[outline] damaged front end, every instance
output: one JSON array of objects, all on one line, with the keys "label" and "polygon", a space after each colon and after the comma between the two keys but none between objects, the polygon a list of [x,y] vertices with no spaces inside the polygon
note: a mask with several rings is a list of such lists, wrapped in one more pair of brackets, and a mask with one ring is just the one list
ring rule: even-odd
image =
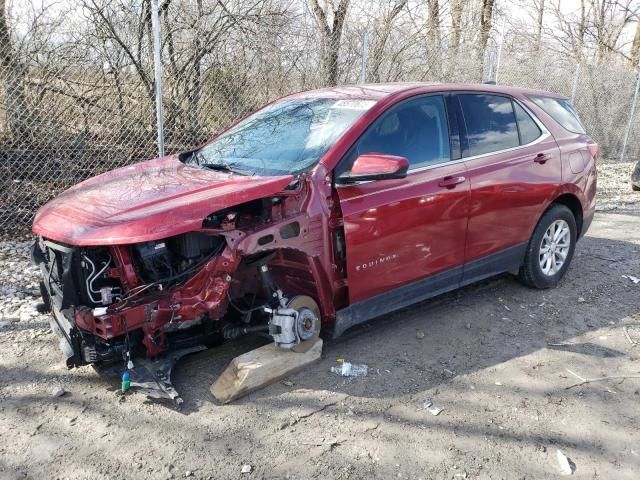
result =
[{"label": "damaged front end", "polygon": [[327,282],[319,260],[323,253],[323,231],[304,209],[308,192],[298,184],[296,189],[263,199],[254,200],[207,216],[198,230],[161,239],[123,245],[77,246],[39,236],[32,249],[33,262],[41,267],[42,277],[41,287],[45,310],[51,311],[51,327],[58,335],[69,368],[91,364],[99,370],[119,375],[126,370],[131,373],[132,384],[152,397],[169,398],[180,404],[180,398],[171,385],[170,372],[175,361],[182,356],[249,333],[263,334],[284,348],[303,352],[312,345],[319,334],[322,317],[317,287]]},{"label": "damaged front end", "polygon": [[[214,341],[219,335],[207,320],[208,315],[215,313],[223,297],[224,271],[219,266],[226,261],[222,251],[225,245],[224,238],[200,233],[189,233],[165,240],[125,246],[95,247],[75,247],[40,238],[33,246],[33,260],[41,269],[43,279],[41,285],[45,307],[52,312],[52,327],[61,336],[61,345],[69,368],[90,364],[108,364],[119,361],[125,353],[154,357],[166,350],[189,347]],[[205,279],[206,273],[213,270],[219,272],[219,276]]]}]

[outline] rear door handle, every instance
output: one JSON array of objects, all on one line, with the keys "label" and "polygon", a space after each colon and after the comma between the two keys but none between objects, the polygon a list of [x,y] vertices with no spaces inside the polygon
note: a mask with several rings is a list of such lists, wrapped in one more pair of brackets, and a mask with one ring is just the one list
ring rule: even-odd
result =
[{"label": "rear door handle", "polygon": [[441,187],[444,187],[449,189],[453,189],[457,185],[465,182],[466,181],[466,177],[462,176],[447,176],[437,184]]},{"label": "rear door handle", "polygon": [[552,158],[552,156],[547,154],[541,153],[540,153],[534,158],[534,162],[541,164],[545,164],[546,162]]}]

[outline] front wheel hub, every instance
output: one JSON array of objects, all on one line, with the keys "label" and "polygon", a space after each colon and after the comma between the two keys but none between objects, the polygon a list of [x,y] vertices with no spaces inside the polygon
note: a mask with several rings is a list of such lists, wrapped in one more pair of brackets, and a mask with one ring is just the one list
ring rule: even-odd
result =
[{"label": "front wheel hub", "polygon": [[272,335],[276,344],[281,348],[289,349],[295,352],[303,353],[307,351],[312,347],[319,336],[321,327],[321,319],[320,310],[315,300],[308,296],[302,295],[293,297],[285,306],[273,311],[270,322],[270,327],[275,327],[278,329]]}]

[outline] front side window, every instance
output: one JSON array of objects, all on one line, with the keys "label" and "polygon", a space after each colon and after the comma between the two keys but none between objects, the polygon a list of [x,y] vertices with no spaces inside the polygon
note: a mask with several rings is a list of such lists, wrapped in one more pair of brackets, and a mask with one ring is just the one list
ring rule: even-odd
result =
[{"label": "front side window", "polygon": [[584,134],[585,130],[580,121],[576,112],[568,99],[539,96],[529,96],[529,98],[541,108],[565,129],[573,133]]},{"label": "front side window", "polygon": [[404,157],[408,159],[410,166],[410,170],[450,160],[450,152],[448,126],[444,100],[441,95],[433,95],[411,99],[393,107],[374,122],[358,141],[355,148],[351,155],[353,160],[359,155],[370,153],[381,153]]},{"label": "front side window", "polygon": [[462,156],[467,157],[498,151],[519,146],[520,143],[516,119],[510,98],[496,95],[484,94],[458,94],[462,110],[464,124],[466,128],[466,137],[463,143]]},{"label": "front side window", "polygon": [[277,175],[303,172],[314,166],[329,149],[375,102],[371,100],[349,99],[311,98],[313,99],[286,99],[275,103],[251,115],[185,159],[186,163],[198,165],[207,168],[223,169],[251,175]]}]

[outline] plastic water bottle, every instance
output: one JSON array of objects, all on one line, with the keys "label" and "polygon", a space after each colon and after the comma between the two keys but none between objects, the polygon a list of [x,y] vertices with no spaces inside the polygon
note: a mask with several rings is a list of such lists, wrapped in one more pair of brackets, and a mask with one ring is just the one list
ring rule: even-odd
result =
[{"label": "plastic water bottle", "polygon": [[130,388],[130,376],[128,371],[124,371],[122,375],[122,380],[121,389],[123,393],[129,390]]},{"label": "plastic water bottle", "polygon": [[368,365],[364,364],[355,364],[348,362],[344,361],[340,366],[335,366],[331,367],[331,371],[344,377],[348,377],[367,376],[368,372]]}]

